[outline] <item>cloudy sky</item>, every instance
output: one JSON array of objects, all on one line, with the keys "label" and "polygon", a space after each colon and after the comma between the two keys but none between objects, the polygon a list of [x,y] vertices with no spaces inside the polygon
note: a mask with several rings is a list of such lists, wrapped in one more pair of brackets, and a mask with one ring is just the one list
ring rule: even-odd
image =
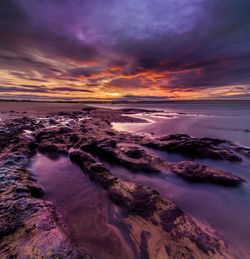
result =
[{"label": "cloudy sky", "polygon": [[244,0],[90,0],[0,0],[0,98],[35,99],[94,99],[106,100],[119,98],[123,100],[138,99],[160,100],[165,99],[215,99],[219,98],[238,99],[250,99],[250,0]]}]

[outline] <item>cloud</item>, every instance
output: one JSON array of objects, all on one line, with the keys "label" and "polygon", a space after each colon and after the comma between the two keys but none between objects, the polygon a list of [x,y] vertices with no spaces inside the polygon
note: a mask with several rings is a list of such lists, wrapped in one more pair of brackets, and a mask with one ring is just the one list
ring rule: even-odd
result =
[{"label": "cloud", "polygon": [[43,93],[58,94],[58,92],[76,92],[93,93],[93,91],[87,89],[83,89],[72,87],[57,87],[49,88],[45,86],[41,85],[22,85],[18,86],[0,86],[0,92],[16,92],[39,93]]},{"label": "cloud", "polygon": [[[126,89],[141,87],[142,85],[141,78],[137,78],[139,77],[135,78],[120,78],[111,80],[110,82],[105,85],[106,87],[123,88],[128,88]],[[144,87],[146,86],[145,84]]]},{"label": "cloud", "polygon": [[19,87],[17,86],[1,86],[0,88],[0,92],[21,92],[38,93],[47,93],[48,91],[48,89],[46,87],[42,86],[34,86],[28,85],[24,85]]},{"label": "cloud", "polygon": [[[93,46],[83,42],[76,37],[65,32],[64,27],[66,22],[65,17],[60,17],[62,21],[56,19],[60,18],[54,14],[49,12],[53,10],[53,3],[46,1],[42,2],[38,1],[35,4],[34,1],[11,0],[9,1],[1,1],[0,6],[0,27],[1,37],[0,46],[2,50],[10,51],[21,56],[33,51],[38,50],[49,56],[53,56],[55,58],[62,58],[80,60],[92,60],[95,56],[97,54]],[[61,23],[62,25],[60,29],[55,25]],[[61,5],[62,10],[66,8],[66,6]],[[60,13],[60,6],[58,5],[58,10]],[[51,24],[47,23],[51,20]],[[29,62],[31,61],[27,60],[25,61]]]},{"label": "cloud", "polygon": [[70,69],[67,72],[68,74],[73,77],[79,77],[83,76],[86,77],[90,77],[90,76],[99,74],[103,69],[102,67],[98,66],[89,66],[87,67],[78,67]]},{"label": "cloud", "polygon": [[63,92],[83,92],[88,93],[92,93],[95,92],[87,89],[82,89],[71,87],[54,87],[50,90],[52,91]]},{"label": "cloud", "polygon": [[17,78],[25,80],[33,81],[38,82],[42,82],[44,83],[49,81],[47,80],[38,78],[31,72],[26,72],[26,73],[14,71],[10,71],[10,74]]},{"label": "cloud", "polygon": [[[168,96],[176,91],[185,92],[192,97],[194,93],[214,91],[215,88],[231,87],[232,91],[235,87],[250,84],[250,50],[249,46],[250,38],[250,2],[246,0],[177,0],[131,0],[123,1],[109,0],[105,1],[99,0],[86,1],[78,0],[45,0],[41,1],[25,0],[0,1],[0,57],[1,83],[14,83],[8,88],[9,92],[21,91],[20,85],[34,83],[35,88],[22,87],[24,92],[37,93],[47,93],[53,95],[50,89],[52,84],[56,92],[89,93],[95,97],[102,96],[106,92],[115,90],[122,95],[141,92],[150,96]],[[81,84],[92,89],[86,89],[78,90]],[[71,87],[71,83],[78,83],[78,87]],[[35,85],[40,81],[43,87]]]}]

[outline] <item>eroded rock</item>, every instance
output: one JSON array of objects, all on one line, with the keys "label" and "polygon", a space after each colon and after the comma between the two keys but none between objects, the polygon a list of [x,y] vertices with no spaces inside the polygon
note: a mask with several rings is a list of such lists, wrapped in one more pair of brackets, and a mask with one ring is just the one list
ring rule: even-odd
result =
[{"label": "eroded rock", "polygon": [[153,156],[146,152],[142,149],[137,146],[133,145],[128,145],[124,143],[117,144],[116,140],[107,139],[103,139],[99,141],[94,141],[86,145],[86,144],[81,147],[82,150],[86,150],[92,152],[93,152],[101,157],[101,159],[104,159],[131,169],[134,171],[155,172],[161,172],[162,169],[166,167],[167,162],[162,159],[158,157]]},{"label": "eroded rock", "polygon": [[[184,258],[195,255],[199,258],[204,258],[204,256],[208,256],[212,258],[216,258],[222,256],[229,258],[223,242],[216,237],[202,229],[199,225],[182,211],[174,202],[162,199],[157,191],[150,187],[129,182],[118,179],[112,176],[111,172],[102,165],[96,162],[94,158],[85,152],[81,151],[75,151],[70,153],[71,160],[78,164],[84,172],[94,181],[105,187],[111,200],[116,204],[124,209],[128,214],[126,221],[131,222],[136,222],[135,218],[140,217],[145,220],[145,224],[137,224],[136,234],[133,231],[133,226],[130,234],[135,236],[151,229],[150,233],[158,240],[161,240],[161,246],[171,246],[171,252],[165,250],[165,255],[171,254],[176,254],[179,249],[187,249]],[[149,255],[155,253],[155,247],[150,247]],[[98,170],[93,170],[97,166]],[[134,221],[131,220],[135,217]]]},{"label": "eroded rock", "polygon": [[234,150],[229,142],[222,140],[206,138],[192,138],[185,134],[177,134],[175,135],[171,135],[164,137],[156,139],[152,139],[146,138],[140,142],[142,143],[140,144],[150,147],[165,150],[169,152],[173,152],[185,155],[194,158],[209,158],[223,160],[236,161],[240,161],[243,159],[233,151]]},{"label": "eroded rock", "polygon": [[244,182],[244,180],[243,179],[228,172],[208,166],[207,166],[197,163],[190,161],[184,161],[171,165],[171,170],[178,175],[189,181],[196,182],[205,182],[212,183],[229,186],[237,186]]},{"label": "eroded rock", "polygon": [[33,143],[31,139],[23,135],[24,130],[30,129],[34,130],[40,127],[34,120],[24,118],[12,121],[7,123],[1,131],[4,132],[0,137],[2,138],[0,153],[0,249],[0,258],[91,258],[86,252],[73,243],[65,233],[65,229],[62,225],[52,204],[41,199],[44,193],[43,189],[38,183],[28,168],[30,160],[38,145]]},{"label": "eroded rock", "polygon": [[85,145],[81,148],[86,150],[91,151],[98,155],[104,160],[110,161],[128,168],[133,172],[142,171],[142,172],[161,173],[168,173],[171,169],[171,171],[189,181],[198,182],[204,182],[216,184],[221,185],[233,186],[237,186],[244,182],[243,179],[231,173],[218,169],[200,164],[195,162],[187,161],[182,162],[178,163],[174,163],[168,162],[158,157],[152,155],[135,145],[122,143],[118,144],[116,141],[108,139],[104,139],[99,141],[95,141]]},{"label": "eroded rock", "polygon": [[70,159],[75,163],[82,169],[84,173],[88,175],[90,179],[96,182],[101,184],[103,187],[107,188],[111,185],[117,181],[117,178],[112,176],[112,175],[101,163],[97,163],[91,155],[85,152],[81,151],[74,151],[69,154]]},{"label": "eroded rock", "polygon": [[[243,179],[220,170],[190,162],[170,163],[147,152],[137,145],[138,143],[172,152],[176,152],[194,157],[222,159],[237,161],[241,159],[238,154],[247,153],[249,150],[238,147],[230,142],[222,140],[205,138],[201,139],[192,138],[187,135],[173,135],[155,139],[123,133],[116,132],[112,130],[110,121],[139,121],[130,117],[121,116],[122,111],[116,111],[114,116],[110,116],[110,110],[107,109],[100,113],[99,109],[91,109],[80,112],[57,114],[55,118],[48,117],[38,120],[26,117],[10,121],[0,129],[0,190],[1,194],[0,207],[1,215],[0,222],[1,232],[0,257],[21,255],[25,257],[78,258],[88,258],[87,254],[82,251],[65,235],[64,230],[51,203],[42,200],[43,188],[38,185],[28,168],[31,156],[37,151],[42,151],[49,154],[62,152],[66,153],[73,148],[81,148],[86,151],[97,153],[105,160],[109,159],[113,162],[136,171],[162,172],[169,168],[175,173],[189,180],[227,185],[239,185]],[[93,181],[105,188],[111,201],[122,208],[126,216],[123,220],[127,224],[129,232],[140,254],[147,258],[230,258],[222,241],[215,235],[203,229],[202,225],[184,213],[174,202],[162,199],[157,191],[150,187],[129,182],[114,177],[110,171],[100,163],[97,163],[89,153],[81,151],[74,151],[69,154],[71,160],[80,166],[85,174]],[[23,133],[27,130],[32,132],[31,136]],[[87,114],[91,120],[82,118]]]}]

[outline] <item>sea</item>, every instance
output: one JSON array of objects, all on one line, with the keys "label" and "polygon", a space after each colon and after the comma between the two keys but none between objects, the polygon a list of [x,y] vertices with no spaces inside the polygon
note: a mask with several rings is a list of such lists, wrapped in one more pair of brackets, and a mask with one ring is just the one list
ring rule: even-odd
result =
[{"label": "sea", "polygon": [[[235,143],[250,147],[250,101],[186,101],[184,102],[167,102],[145,103],[106,104],[99,104],[94,106],[116,109],[129,108],[152,110],[158,110],[159,114],[156,116],[151,116],[146,113],[139,114],[139,117],[147,119],[152,123],[140,124],[120,123],[114,124],[115,128],[119,130],[131,131],[134,133],[152,133],[158,135],[163,135],[181,133],[189,134],[190,136],[199,137],[211,137],[231,140]],[[162,110],[165,114],[161,114]]]},{"label": "sea", "polygon": [[[235,258],[250,258],[250,158],[243,157],[243,162],[218,161],[207,159],[195,159],[195,161],[231,172],[244,178],[246,182],[240,187],[226,187],[200,183],[190,183],[175,175],[167,173],[160,176],[146,173],[142,171],[137,173],[113,164],[108,163],[99,158],[112,173],[122,179],[151,186],[159,191],[162,197],[175,201],[180,208],[192,217],[213,228],[220,237],[232,248]],[[87,249],[93,252],[94,256],[105,258],[117,258],[118,254],[122,258],[132,258],[130,246],[122,236],[120,231],[109,216],[112,206],[104,191],[97,187],[72,164],[66,156],[56,160],[52,160],[39,154],[33,160],[32,169],[38,177],[39,181],[46,187],[46,197],[56,205],[71,228],[72,234],[80,244],[87,245]],[[143,118],[146,122],[134,123],[113,123],[113,128],[120,131],[131,132],[135,134],[146,134],[154,137],[179,133],[184,133],[194,137],[210,137],[230,140],[236,144],[246,147],[250,147],[250,102],[244,101],[201,101],[195,102],[138,103],[116,104],[93,104],[92,106],[116,109],[127,108],[132,108],[157,111],[153,113],[137,111],[136,117]],[[148,152],[172,162],[191,160],[187,157],[147,148]]]},{"label": "sea", "polygon": [[[143,175],[128,177],[132,180],[147,184],[154,186],[165,197],[173,200],[185,211],[194,217],[211,226],[230,244],[237,249],[239,258],[250,257],[250,172],[250,159],[243,157],[243,161],[238,163],[226,161],[216,161],[209,159],[195,159],[198,162],[228,171],[240,176],[246,180],[246,183],[237,188],[231,188],[218,186],[214,186],[207,184],[198,184],[188,183],[174,176],[163,180]],[[183,134],[187,134],[194,137],[204,137],[224,139],[229,140],[240,146],[246,147],[250,147],[250,101],[188,101],[184,102],[135,103],[123,104],[99,104],[98,107],[102,107],[116,109],[132,108],[159,111],[152,114],[144,112],[136,114],[136,117],[146,119],[147,123],[113,123],[113,127],[117,130],[139,134],[148,134],[154,137],[178,133]],[[175,154],[168,154],[168,153],[151,149],[150,152],[169,161],[176,161],[191,160],[190,158]],[[113,166],[113,172],[121,172],[119,176],[132,175],[124,172],[127,171]]]}]

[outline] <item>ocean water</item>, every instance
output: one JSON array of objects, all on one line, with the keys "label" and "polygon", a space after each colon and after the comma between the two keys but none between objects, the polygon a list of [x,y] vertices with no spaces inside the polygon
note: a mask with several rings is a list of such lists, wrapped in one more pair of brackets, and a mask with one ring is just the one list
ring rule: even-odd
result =
[{"label": "ocean water", "polygon": [[234,101],[203,101],[198,102],[179,102],[153,103],[107,104],[97,105],[100,107],[104,107],[116,109],[123,108],[133,108],[155,110],[164,111],[164,117],[160,112],[157,117],[146,114],[139,114],[139,117],[149,119],[151,123],[143,124],[124,124],[122,123],[114,124],[115,128],[121,130],[127,130],[135,133],[152,133],[158,135],[162,135],[179,133],[183,133],[198,137],[211,137],[231,140],[235,143],[250,147],[250,101],[242,101],[238,102]]},{"label": "ocean water", "polygon": [[[175,201],[180,208],[193,217],[215,229],[218,234],[233,249],[235,258],[250,258],[250,184],[250,160],[245,157],[242,162],[214,161],[209,159],[197,160],[195,161],[228,171],[240,176],[248,181],[241,186],[234,188],[187,182],[175,175],[168,172],[160,176],[156,175],[150,175],[142,171],[137,173],[119,166],[108,163],[100,157],[98,159],[105,164],[113,174],[128,181],[149,185],[158,190],[163,198]],[[110,218],[113,208],[104,190],[90,181],[77,166],[73,165],[67,157],[60,157],[56,161],[39,154],[33,158],[32,169],[37,176],[40,183],[44,186],[46,193],[45,198],[52,201],[62,215],[70,230],[71,236],[83,247],[90,251],[93,255],[103,258],[133,258],[133,253],[130,245],[123,236],[118,226],[114,225]],[[137,108],[158,110],[157,114],[137,113],[137,117],[146,119],[147,123],[113,123],[114,129],[140,134],[149,134],[153,136],[181,133],[199,137],[212,137],[230,140],[242,146],[250,147],[250,102],[186,102],[181,103],[133,104],[125,105],[103,104],[98,106],[115,109],[124,108]],[[147,148],[147,151],[168,161],[179,161],[191,159],[183,156]]]},{"label": "ocean water", "polygon": [[[250,258],[250,185],[250,159],[243,157],[243,162],[216,161],[209,159],[195,160],[198,162],[228,171],[240,176],[248,181],[241,186],[236,188],[217,186],[209,184],[199,184],[189,183],[174,175],[166,174],[166,177],[156,177],[147,175],[142,172],[135,174],[131,171],[111,164],[106,164],[113,173],[122,178],[127,180],[150,185],[157,189],[163,197],[173,200],[187,213],[214,228],[221,237],[236,251],[235,258]],[[135,116],[149,121],[145,123],[114,123],[113,127],[117,130],[141,134],[149,134],[153,136],[160,136],[169,134],[182,133],[197,137],[211,137],[230,140],[242,146],[250,147],[250,102],[187,102],[183,103],[130,104],[114,105],[100,105],[104,107],[116,109],[125,108],[134,108],[155,110],[159,110],[158,114],[139,113]],[[172,154],[162,151],[147,148],[148,151],[169,161],[177,161],[190,160],[190,158],[176,154]]]}]

